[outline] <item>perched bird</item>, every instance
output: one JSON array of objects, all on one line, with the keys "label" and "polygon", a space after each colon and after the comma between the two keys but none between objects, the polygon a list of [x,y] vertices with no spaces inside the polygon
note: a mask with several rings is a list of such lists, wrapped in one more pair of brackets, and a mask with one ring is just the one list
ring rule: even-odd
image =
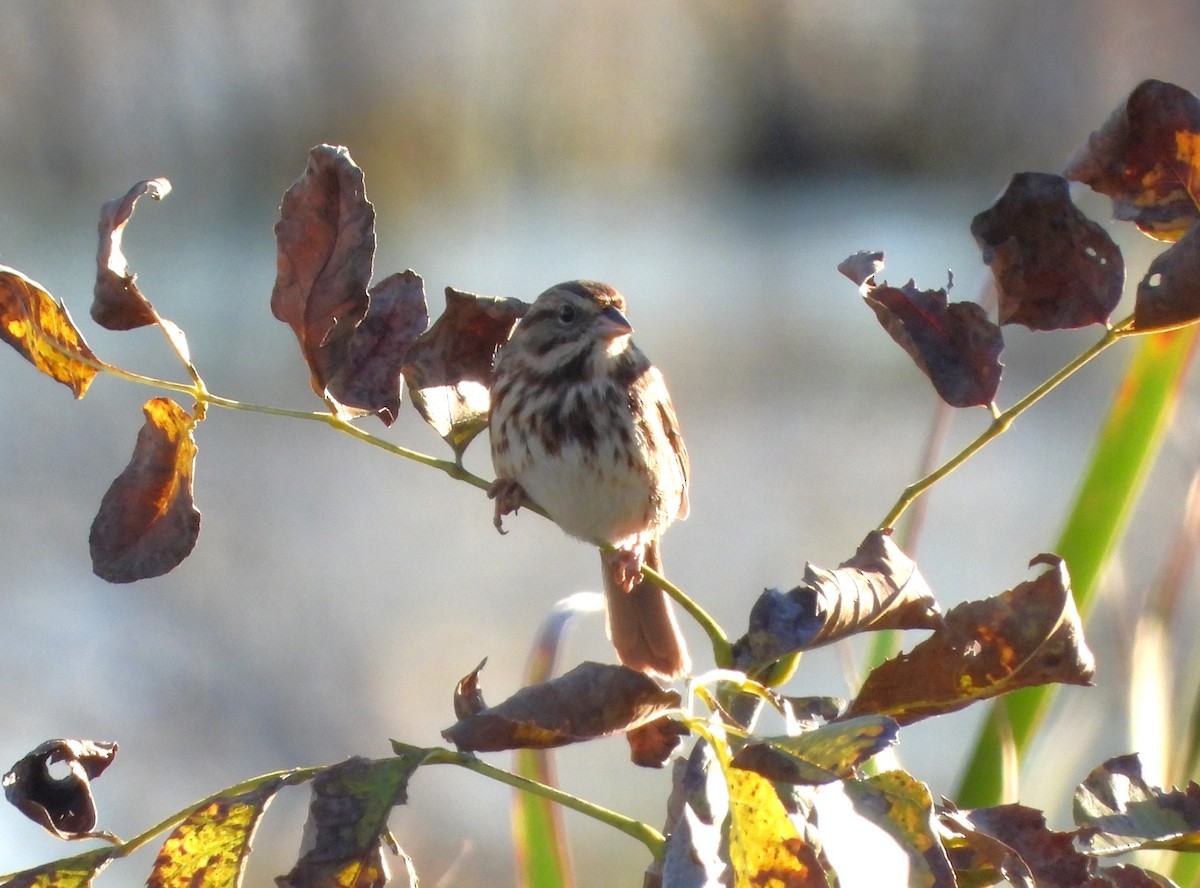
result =
[{"label": "perched bird", "polygon": [[676,679],[691,667],[685,645],[667,595],[640,575],[643,563],[660,572],[659,538],[671,522],[688,514],[688,458],[664,376],[633,343],[623,295],[602,282],[574,281],[553,286],[537,298],[496,357],[491,391],[490,432],[492,458],[497,477],[488,494],[495,499],[495,525],[502,530],[502,516],[516,511],[527,498],[540,506],[566,533],[590,543],[616,547],[601,554],[610,636],[622,664],[667,679]]}]

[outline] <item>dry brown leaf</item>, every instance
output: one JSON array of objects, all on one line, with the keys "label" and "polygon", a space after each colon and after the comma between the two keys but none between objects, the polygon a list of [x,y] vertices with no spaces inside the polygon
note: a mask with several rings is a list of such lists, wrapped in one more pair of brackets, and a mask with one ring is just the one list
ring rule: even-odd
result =
[{"label": "dry brown leaf", "polygon": [[492,368],[496,351],[508,338],[516,323],[528,308],[528,304],[513,298],[483,296],[448,288],[446,292],[446,307],[442,315],[411,347],[403,372],[414,404],[423,417],[447,442],[457,455],[461,455],[474,437],[487,426]]},{"label": "dry brown leaf", "polygon": [[1005,193],[988,209],[974,217],[970,229],[995,277],[999,296],[999,324],[1019,323],[1035,330],[1059,330],[1106,322],[1120,299],[1124,280],[1124,263],[1119,249],[1103,228],[1085,216],[1071,201],[1067,180],[1059,176],[1043,173],[1021,173],[1013,176]]},{"label": "dry brown leaf", "polygon": [[[14,765],[3,777],[3,786],[7,800],[28,817],[59,838],[70,839],[91,834],[96,825],[97,815],[90,783],[108,767],[117,753],[117,743],[75,739],[55,739],[44,742]],[[61,777],[52,776],[49,769],[50,763],[66,763],[68,773]]]},{"label": "dry brown leaf", "polygon": [[790,653],[827,644],[857,632],[890,629],[935,628],[940,625],[939,607],[915,563],[896,546],[889,535],[875,530],[866,537],[854,556],[833,571],[807,564],[802,584],[785,593],[772,589],[765,590],[751,610],[748,634],[736,644],[738,666],[749,673]]},{"label": "dry brown leaf", "polygon": [[886,662],[871,671],[844,717],[875,713],[889,715],[902,725],[963,708],[972,703],[1024,687],[1049,683],[1090,684],[1095,668],[1094,659],[1085,642],[1064,562],[1054,556],[1042,555],[1032,561],[1050,567],[1039,576],[993,598],[962,603],[945,615],[944,626],[912,650]]},{"label": "dry brown leaf", "polygon": [[999,327],[988,319],[982,306],[969,302],[948,303],[947,289],[918,290],[912,280],[900,288],[876,281],[875,274],[883,268],[883,253],[857,253],[838,264],[839,270],[857,284],[861,295],[893,340],[904,349],[932,383],[939,396],[953,407],[985,406],[993,403],[1000,382],[1003,366],[998,360],[1004,344]]},{"label": "dry brown leaf", "polygon": [[1100,129],[1090,135],[1087,145],[1070,160],[1064,175],[1112,198],[1114,218],[1135,222],[1142,231],[1160,240],[1177,241],[1200,219],[1197,186],[1200,181],[1200,101],[1188,91],[1172,83],[1148,79],[1137,86]]},{"label": "dry brown leaf", "polygon": [[663,689],[645,674],[623,666],[586,662],[560,677],[521,689],[505,701],[462,719],[441,733],[461,751],[493,751],[522,748],[550,748],[628,731],[655,719],[665,712],[680,707],[681,699],[677,692]]},{"label": "dry brown leaf", "polygon": [[192,551],[199,533],[201,517],[193,502],[193,476],[196,448],[193,432],[196,419],[167,397],[149,400],[142,408],[146,419],[139,433],[130,462],[105,493],[91,528],[89,542],[94,573],[109,582],[123,583],[160,575],[172,570]]},{"label": "dry brown leaf", "polygon": [[171,191],[171,185],[167,179],[160,177],[136,183],[124,196],[106,202],[101,209],[99,228],[99,244],[97,256],[97,270],[91,316],[100,325],[111,330],[128,330],[156,323],[159,316],[136,284],[136,275],[131,272],[121,248],[122,237],[126,224],[132,216],[137,200],[145,194],[159,201]]}]

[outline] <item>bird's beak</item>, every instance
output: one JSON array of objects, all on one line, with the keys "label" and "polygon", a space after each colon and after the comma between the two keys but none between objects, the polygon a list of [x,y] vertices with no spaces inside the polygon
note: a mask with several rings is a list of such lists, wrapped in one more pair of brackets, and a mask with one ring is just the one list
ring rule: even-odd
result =
[{"label": "bird's beak", "polygon": [[611,340],[633,333],[632,326],[621,311],[612,305],[602,311],[595,321],[594,329],[601,339]]}]

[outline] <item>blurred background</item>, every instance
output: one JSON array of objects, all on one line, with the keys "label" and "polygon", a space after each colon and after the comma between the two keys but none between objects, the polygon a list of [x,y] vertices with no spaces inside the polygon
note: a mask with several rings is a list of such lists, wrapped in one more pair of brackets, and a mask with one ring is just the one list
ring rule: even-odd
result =
[{"label": "blurred background", "polygon": [[[269,314],[278,201],[318,142],[348,145],[378,212],[377,277],[409,267],[423,275],[435,315],[445,286],[528,299],[565,278],[598,277],[626,293],[638,340],[669,378],[693,460],[692,516],[666,536],[667,573],[738,636],[761,589],[796,585],[807,561],[830,568],[846,559],[914,477],[935,409],[932,390],[834,268],[857,249],[885,250],[888,280],[940,288],[954,270],[954,299],[977,298],[990,280],[967,227],[1019,170],[1055,171],[1141,79],[1154,76],[1200,91],[1200,6],[1181,2],[952,3],[943,0],[498,2],[490,1],[163,3],[41,0],[0,6],[0,257],[64,299],[100,357],[139,372],[183,378],[157,332],[106,333],[88,320],[99,206],[143,178],[167,175],[175,189],[162,205],[142,201],[124,243],[144,293],[185,331],[211,391],[248,401],[319,410],[291,331]],[[453,685],[485,655],[484,693],[494,703],[518,688],[530,640],[554,600],[598,585],[595,553],[534,516],[519,516],[501,539],[479,491],[311,424],[215,410],[197,432],[196,499],[205,519],[196,553],[171,575],[125,588],[91,575],[86,534],[102,493],[127,462],[151,390],[101,377],[81,403],[11,353],[0,357],[0,758],[4,768],[50,736],[117,740],[121,754],[96,787],[102,827],[129,837],[201,797],[260,772],[389,753],[388,737],[432,745],[450,722]],[[944,608],[1003,591],[1028,577],[1027,560],[1052,546],[1129,349],[1114,348],[933,493],[917,559]],[[1052,826],[1068,828],[1069,792],[1101,758],[1132,750],[1124,720],[1129,622],[1168,549],[1200,451],[1200,405],[1189,391],[1088,636],[1101,662],[1097,688],[1066,690],[1059,703],[1072,728],[1027,770],[1021,801],[1050,809]],[[448,767],[419,772],[391,824],[427,885],[511,884],[507,790]],[[620,737],[559,754],[564,788],[660,826],[670,775],[632,768]],[[952,793],[982,712],[968,711],[903,730],[900,759],[938,795]],[[1095,330],[1046,335],[1008,328],[1003,407],[1096,339]],[[581,886],[640,884],[642,847],[568,813]],[[283,793],[264,822],[247,884],[264,884],[295,861],[308,793]],[[862,643],[808,655],[788,692],[847,696],[860,678]],[[71,854],[7,807],[0,809],[0,873]],[[565,664],[612,657],[596,616],[571,630]],[[408,409],[386,437],[441,455],[443,443]],[[1113,224],[1134,284],[1159,246]],[[108,870],[103,885],[142,885],[156,850]],[[972,438],[988,420],[980,410],[955,417],[948,448]],[[1108,201],[1079,193],[1085,212],[1107,221]],[[467,466],[490,475],[485,444],[476,443]],[[697,668],[712,665],[694,632]]]}]

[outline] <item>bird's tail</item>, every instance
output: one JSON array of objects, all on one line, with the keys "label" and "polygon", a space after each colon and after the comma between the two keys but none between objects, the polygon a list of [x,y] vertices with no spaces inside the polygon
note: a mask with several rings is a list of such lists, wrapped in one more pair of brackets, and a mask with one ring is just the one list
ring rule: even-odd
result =
[{"label": "bird's tail", "polygon": [[[628,560],[628,553],[602,551],[601,556],[608,616],[608,633],[620,661],[628,667],[669,680],[678,679],[690,669],[690,658],[669,598],[659,587],[639,575],[630,591],[625,591],[620,580],[623,566]],[[646,544],[645,564],[661,573],[662,565],[658,539]]]}]

